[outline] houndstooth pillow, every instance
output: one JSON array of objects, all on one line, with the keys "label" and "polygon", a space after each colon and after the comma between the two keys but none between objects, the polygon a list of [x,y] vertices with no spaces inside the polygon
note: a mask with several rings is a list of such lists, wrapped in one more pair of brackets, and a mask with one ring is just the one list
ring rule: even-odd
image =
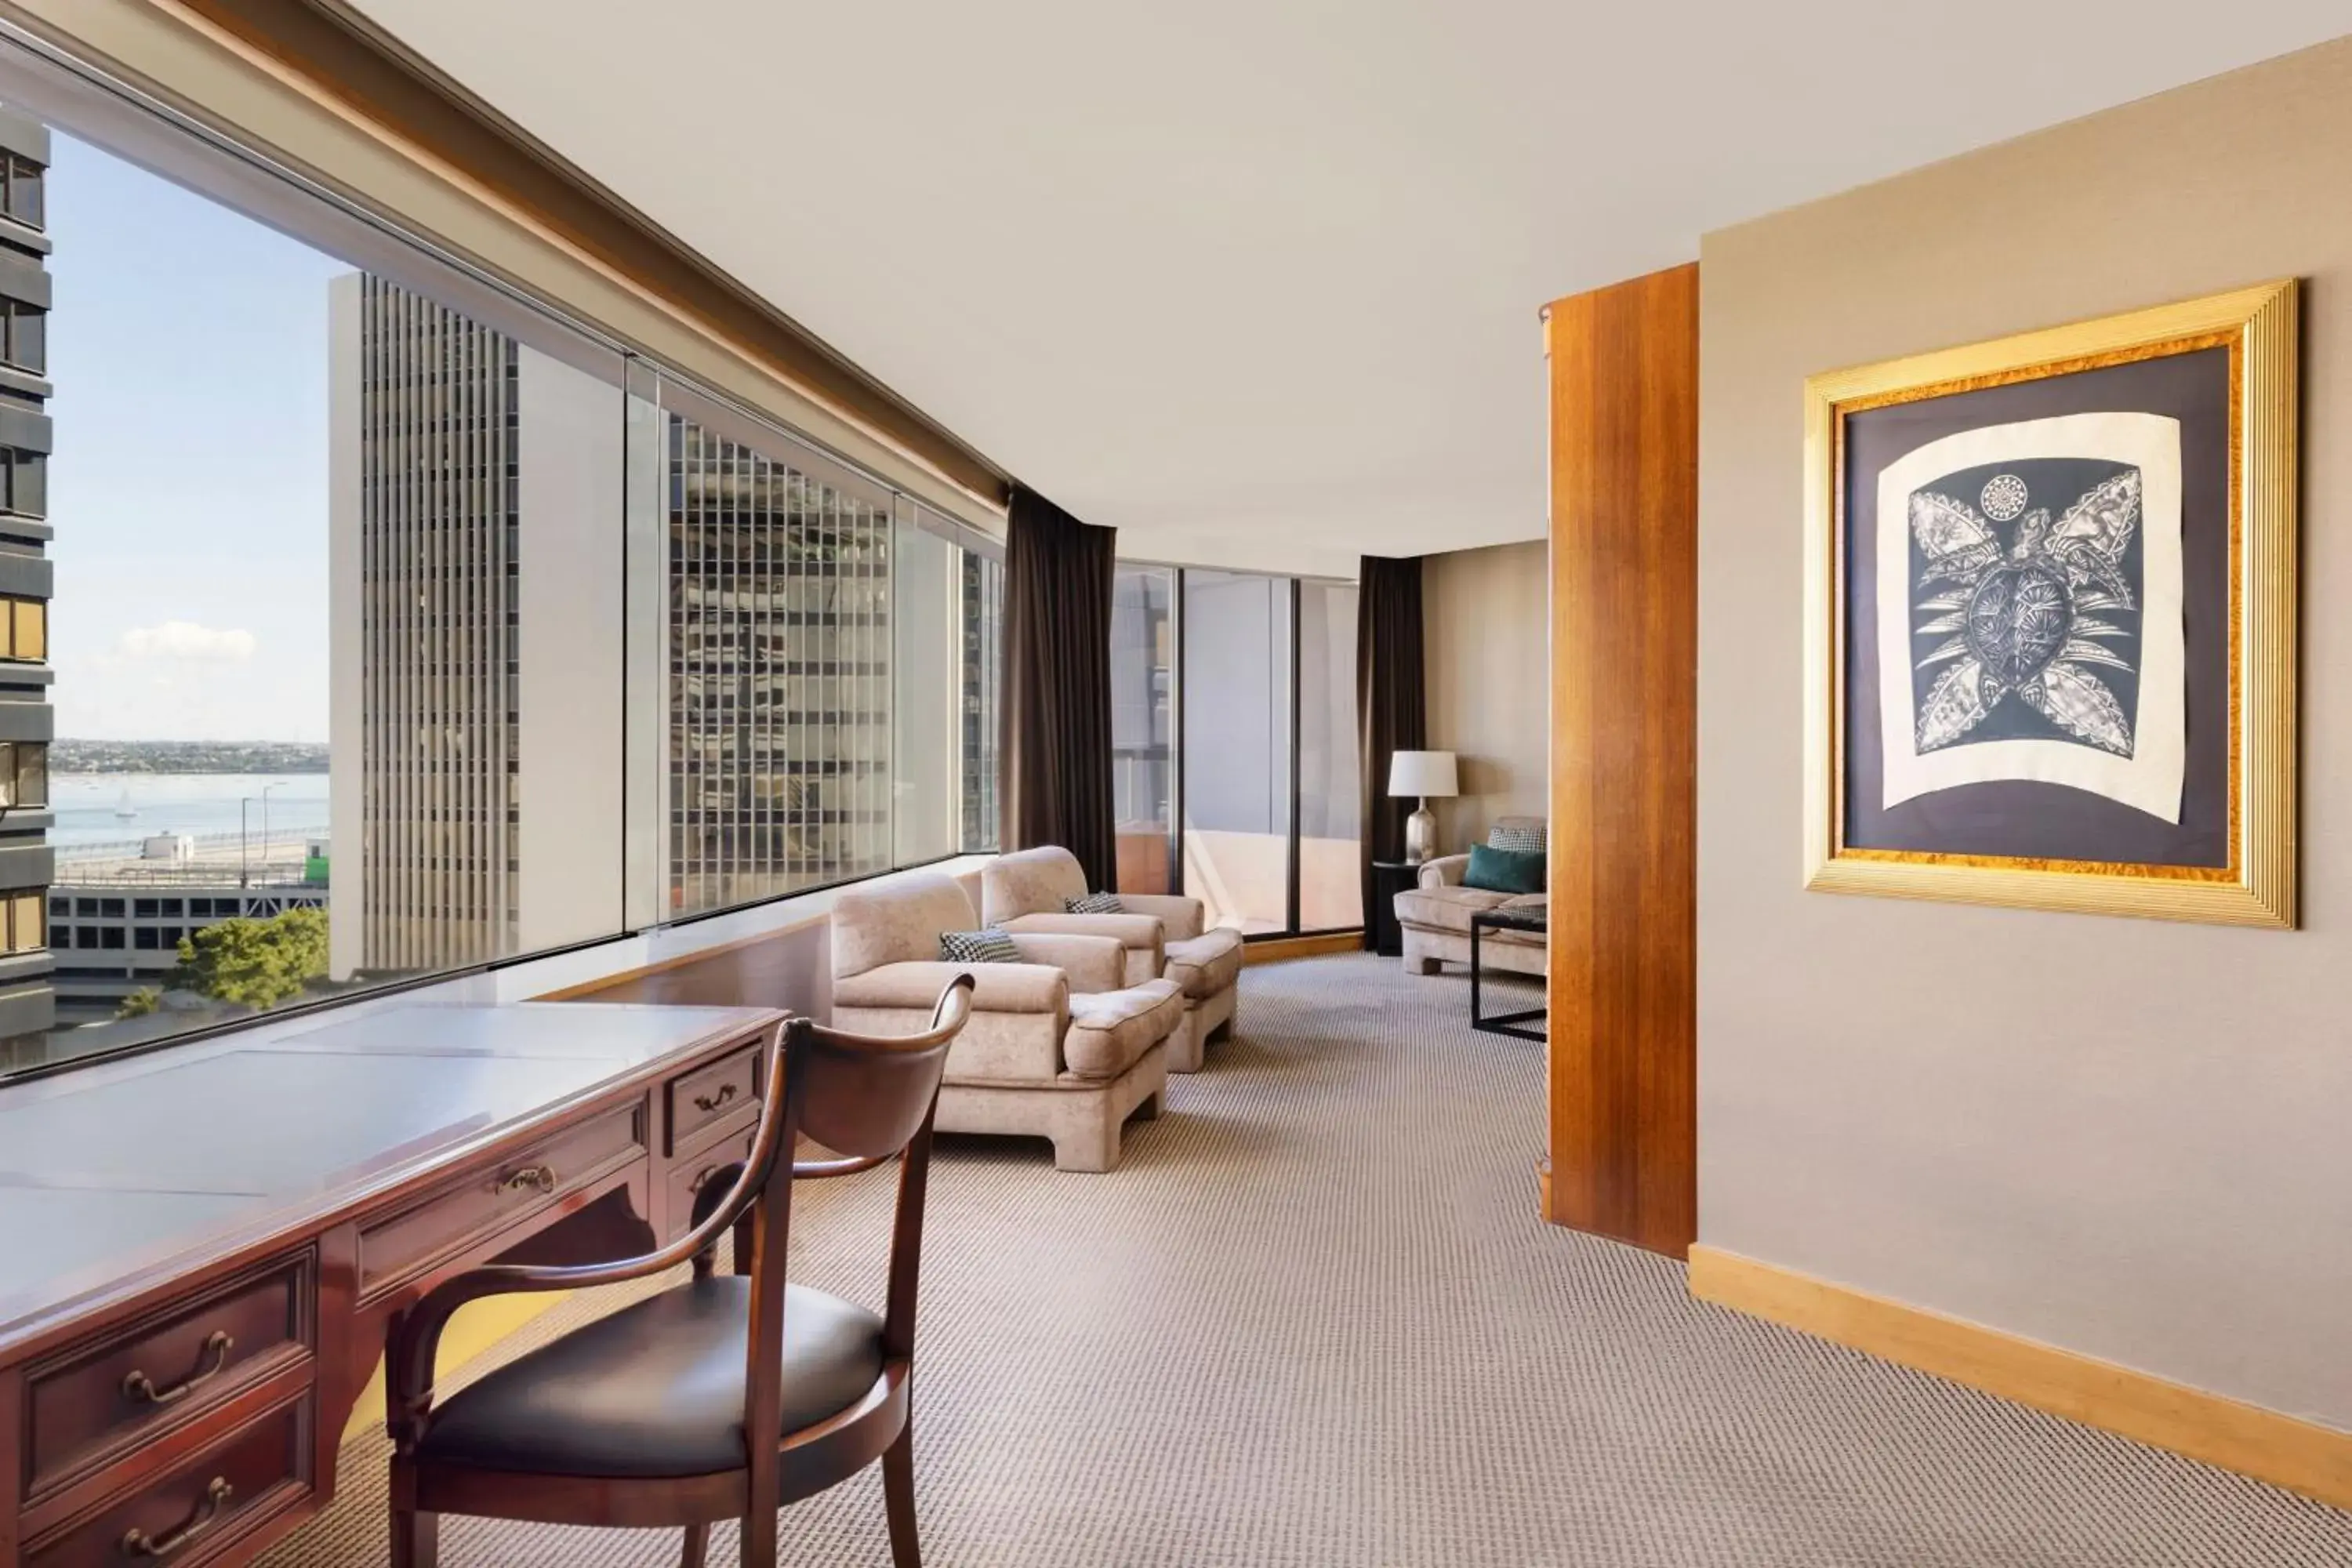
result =
[{"label": "houndstooth pillow", "polygon": [[963,963],[1017,963],[1023,961],[1019,951],[1009,933],[992,928],[977,931],[942,932],[940,937],[940,951],[942,961]]},{"label": "houndstooth pillow", "polygon": [[1123,903],[1117,894],[1103,892],[1087,894],[1065,900],[1066,912],[1083,914],[1126,912]]},{"label": "houndstooth pillow", "polygon": [[1496,825],[1491,828],[1487,843],[1488,847],[1520,853],[1544,853],[1547,847],[1545,826],[1539,825]]}]

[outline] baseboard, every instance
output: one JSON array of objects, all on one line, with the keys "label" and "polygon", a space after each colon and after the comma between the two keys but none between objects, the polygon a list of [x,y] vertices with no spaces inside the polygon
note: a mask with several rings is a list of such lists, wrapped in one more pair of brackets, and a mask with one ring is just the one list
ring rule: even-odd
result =
[{"label": "baseboard", "polygon": [[1345,931],[1303,937],[1286,938],[1246,942],[1244,948],[1244,964],[1248,965],[1290,959],[1362,951],[1363,938],[1361,931]]},{"label": "baseboard", "polygon": [[1695,1297],[1780,1323],[1953,1381],[2304,1493],[2333,1506],[2352,1508],[2352,1434],[2173,1383],[2133,1370],[1701,1245],[1690,1248],[1688,1288]]}]

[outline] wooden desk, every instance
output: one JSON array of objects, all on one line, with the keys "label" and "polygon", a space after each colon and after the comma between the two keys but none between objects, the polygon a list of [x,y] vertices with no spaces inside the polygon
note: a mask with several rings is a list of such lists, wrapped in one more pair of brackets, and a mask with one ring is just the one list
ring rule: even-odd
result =
[{"label": "wooden desk", "polygon": [[340,1435],[381,1353],[389,1321],[439,1279],[493,1258],[577,1262],[626,1256],[685,1228],[697,1178],[749,1149],[766,1045],[782,1015],[750,1008],[527,1004],[509,1007],[402,1007],[258,1043],[207,1042],[0,1090],[0,1568],[117,1568],[165,1556],[177,1565],[244,1563],[331,1498]]}]

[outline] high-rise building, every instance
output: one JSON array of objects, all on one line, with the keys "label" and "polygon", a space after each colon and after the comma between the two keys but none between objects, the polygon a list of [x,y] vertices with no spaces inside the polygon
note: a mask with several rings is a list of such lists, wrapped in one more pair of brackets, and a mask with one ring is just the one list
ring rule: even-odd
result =
[{"label": "high-rise building", "polygon": [[0,1068],[39,1061],[55,1016],[54,962],[47,945],[46,889],[51,879],[47,747],[53,736],[47,637],[53,567],[47,556],[47,466],[52,445],[46,330],[51,298],[45,202],[50,142],[47,129],[30,117],[0,109]]},{"label": "high-rise building", "polygon": [[335,834],[331,926],[336,975],[455,968],[518,951],[521,914],[519,836],[520,353],[516,341],[375,275],[352,274],[332,284],[337,449],[333,489],[332,595],[337,617],[353,617],[359,647],[355,668],[337,670],[331,721]]},{"label": "high-rise building", "polygon": [[[868,875],[893,865],[892,509],[681,414],[640,404],[660,436],[627,457],[647,482],[628,490],[662,545],[641,555],[583,548],[573,531],[601,508],[578,487],[610,482],[619,505],[624,398],[617,386],[378,276],[337,278],[331,297],[331,973],[338,979],[463,966],[632,924]],[[663,833],[667,876],[642,901],[623,890],[622,846],[597,842],[594,791],[621,777],[625,738],[583,721],[603,683],[624,681],[623,577],[632,570],[660,577],[662,627],[658,676],[645,686],[664,744],[638,795],[605,805]]]},{"label": "high-rise building", "polygon": [[889,510],[675,413],[667,416],[669,706],[667,816],[670,845],[669,913],[713,908],[886,870],[892,862],[892,516]]}]

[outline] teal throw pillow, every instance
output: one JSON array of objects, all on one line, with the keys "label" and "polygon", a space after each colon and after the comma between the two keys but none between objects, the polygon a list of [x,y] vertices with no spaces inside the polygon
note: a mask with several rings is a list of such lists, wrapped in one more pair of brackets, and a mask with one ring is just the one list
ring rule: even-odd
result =
[{"label": "teal throw pillow", "polygon": [[1465,887],[1509,894],[1543,893],[1546,884],[1546,854],[1540,851],[1516,851],[1484,845],[1473,847],[1462,882]]}]

